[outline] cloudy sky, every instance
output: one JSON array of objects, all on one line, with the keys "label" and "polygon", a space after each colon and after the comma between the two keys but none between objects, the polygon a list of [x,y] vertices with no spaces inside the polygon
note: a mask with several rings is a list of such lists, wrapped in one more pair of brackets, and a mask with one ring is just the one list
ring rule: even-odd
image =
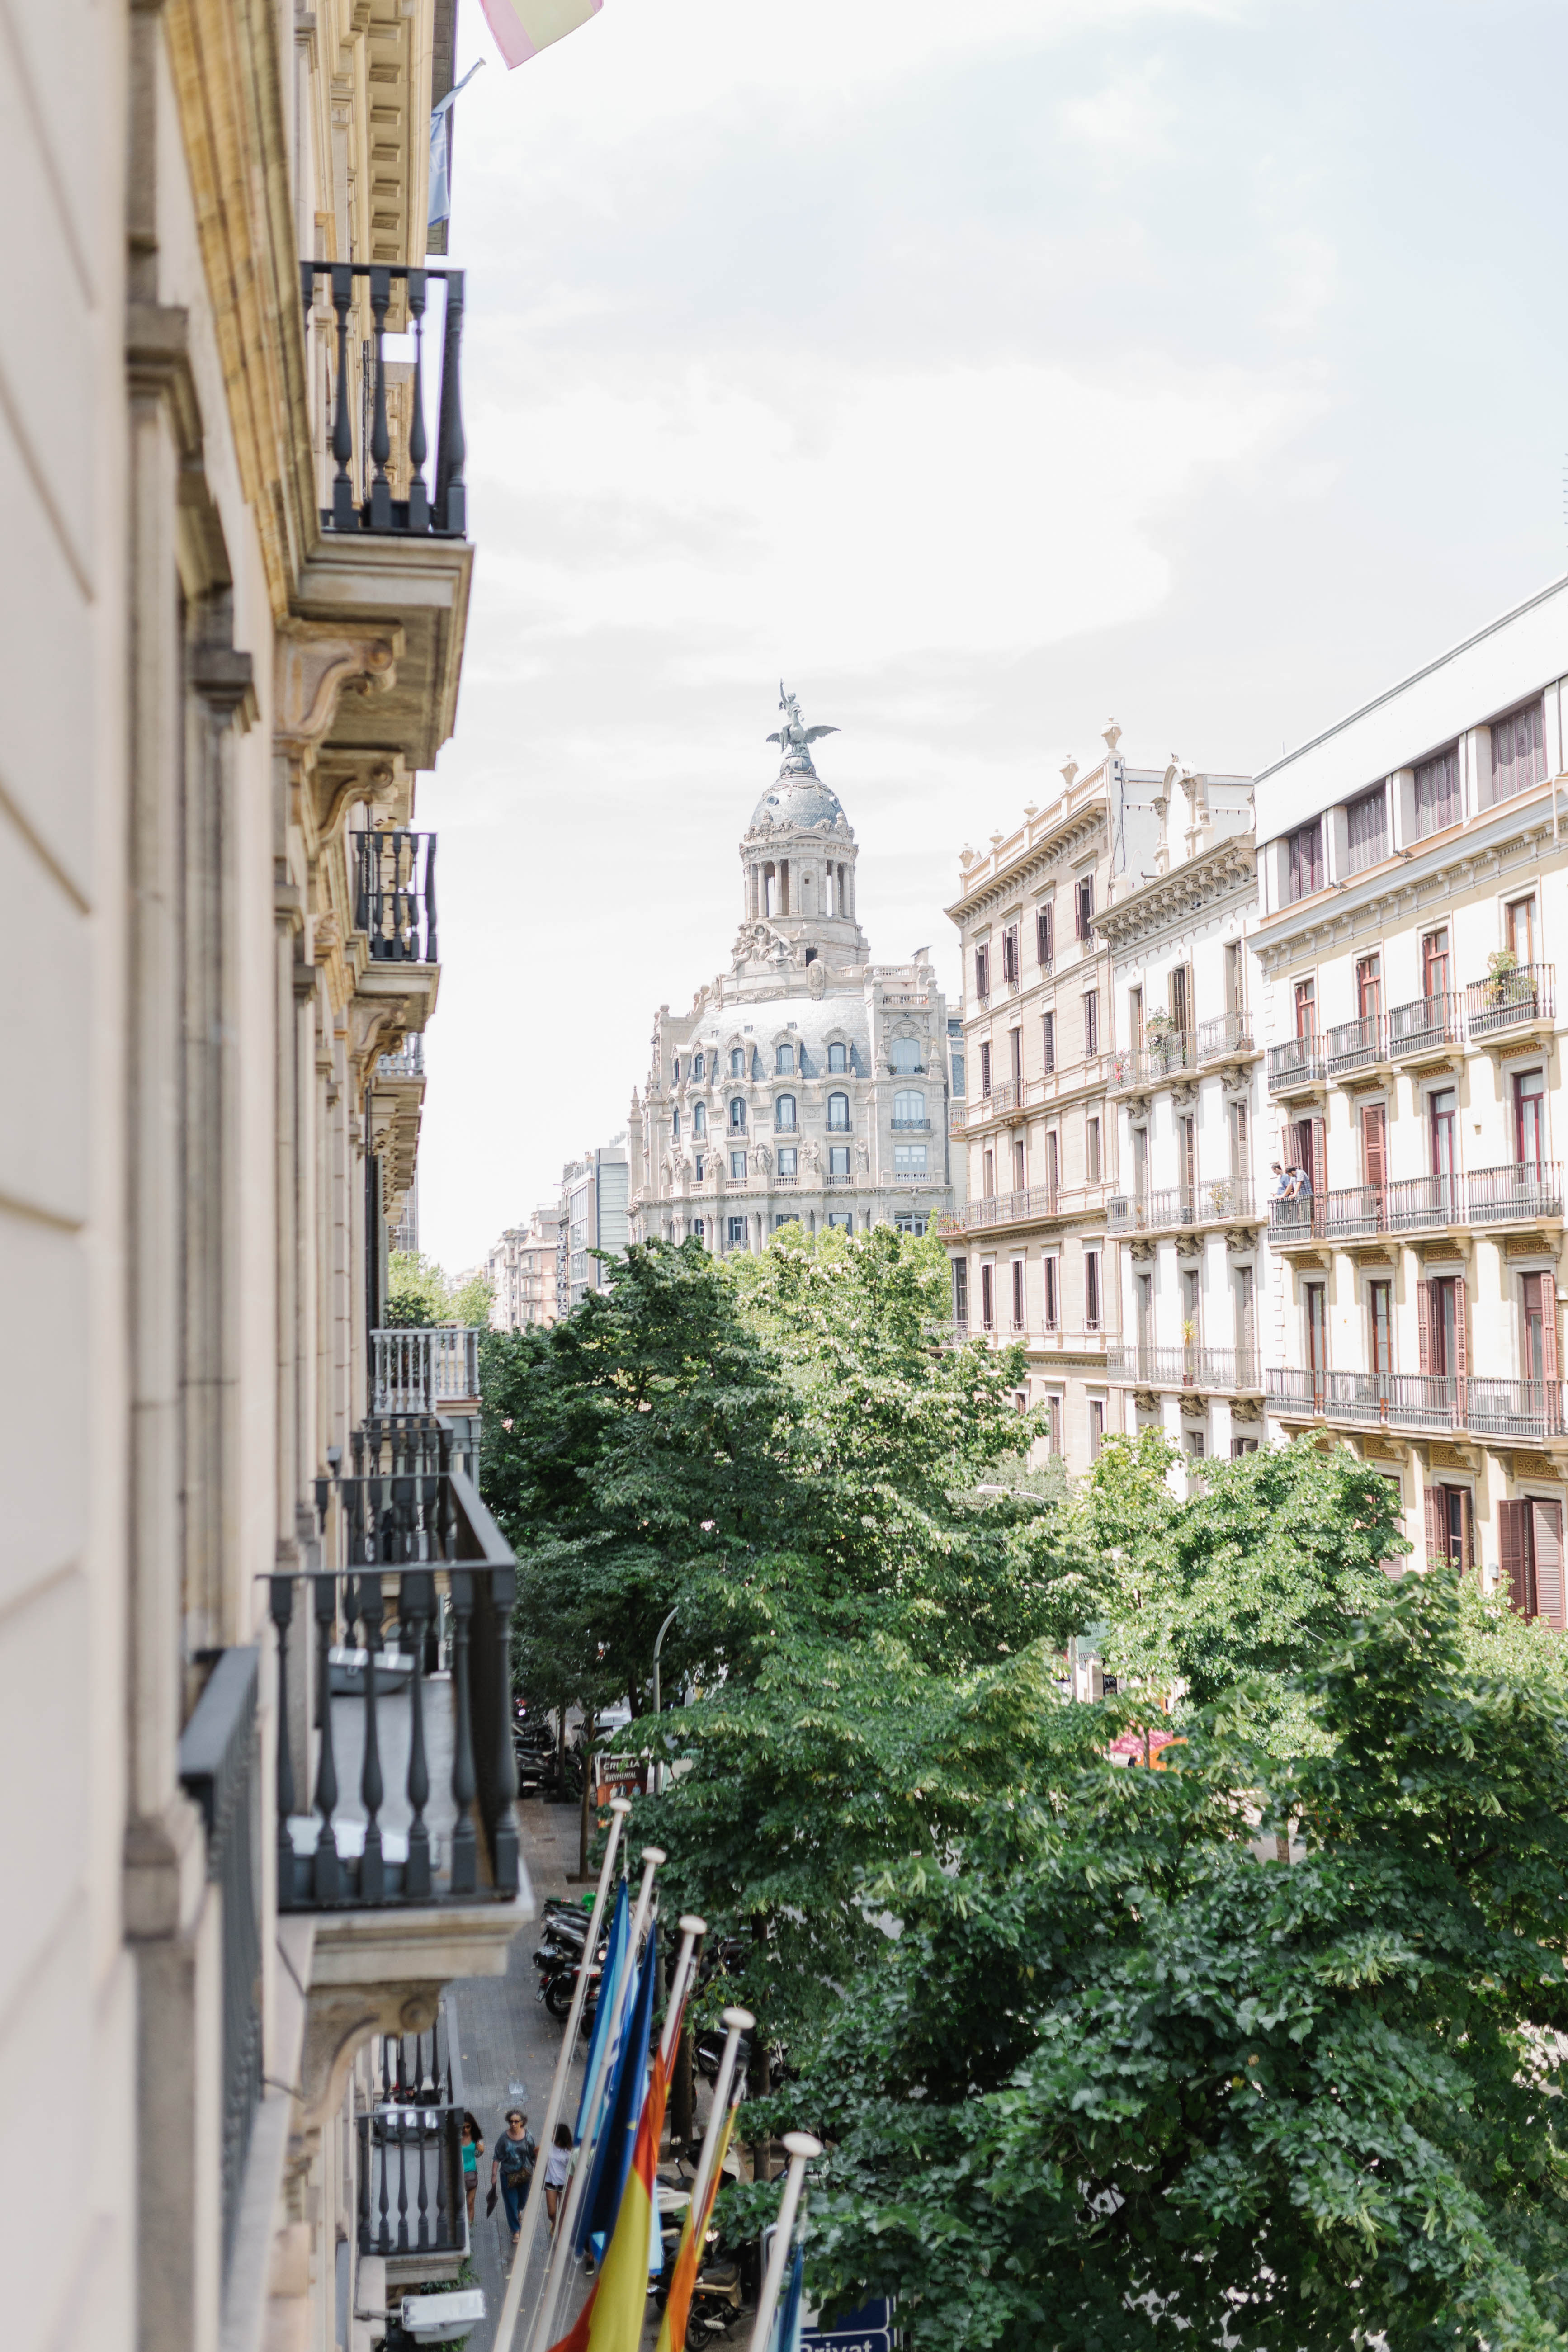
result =
[{"label": "cloudy sky", "polygon": [[1248,772],[1568,566],[1563,145],[1568,12],[1499,0],[621,0],[526,68],[506,72],[474,0],[462,0],[459,64],[489,59],[458,103],[453,257],[469,266],[465,383],[477,571],[457,736],[420,790],[419,821],[439,828],[444,966],[421,1156],[422,1241],[454,1270],[556,1191],[563,1160],[618,1133],[647,1068],[651,1016],[725,967],[740,909],[739,834],[776,763],[767,747],[781,671],[834,737],[819,757],[859,837],[861,919],[881,961],[931,942],[951,987],[957,854],[1056,790],[1068,751],[1087,764],[1111,714],[1132,757]]}]

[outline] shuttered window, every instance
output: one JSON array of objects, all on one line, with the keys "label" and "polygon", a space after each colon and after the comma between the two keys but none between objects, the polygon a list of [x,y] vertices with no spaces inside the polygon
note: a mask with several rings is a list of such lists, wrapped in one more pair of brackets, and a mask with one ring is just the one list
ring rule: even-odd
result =
[{"label": "shuttered window", "polygon": [[1368,1186],[1382,1190],[1387,1182],[1387,1106],[1380,1102],[1363,1105],[1362,1115],[1362,1127],[1364,1183]]},{"label": "shuttered window", "polygon": [[1536,1614],[1556,1629],[1563,1631],[1565,1622],[1564,1597],[1563,1506],[1561,1502],[1534,1499],[1530,1504],[1533,1546]]},{"label": "shuttered window", "polygon": [[1557,1630],[1568,1630],[1568,1597],[1564,1591],[1563,1510],[1562,1501],[1527,1498],[1499,1505],[1500,1563],[1511,1606],[1524,1617],[1538,1617]]}]

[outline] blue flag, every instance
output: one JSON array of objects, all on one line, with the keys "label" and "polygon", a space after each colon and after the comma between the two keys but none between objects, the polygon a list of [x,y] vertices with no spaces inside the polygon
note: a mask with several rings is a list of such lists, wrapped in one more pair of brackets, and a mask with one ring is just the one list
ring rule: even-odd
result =
[{"label": "blue flag", "polygon": [[630,2169],[647,2086],[649,2041],[658,1977],[658,1924],[650,1930],[615,2068],[578,2227],[576,2252],[584,2254],[592,2242],[597,2258],[613,2231]]},{"label": "blue flag", "polygon": [[[581,2143],[609,2047],[616,1993],[626,1969],[628,1935],[628,1900],[626,1881],[620,1882],[596,2002],[595,2024],[590,2044],[574,2137]],[[592,1956],[584,1950],[584,1966],[590,1965]]]},{"label": "blue flag", "polygon": [[803,2313],[804,2253],[801,2245],[795,2247],[790,2279],[779,2312],[773,2338],[772,2352],[801,2352]]}]

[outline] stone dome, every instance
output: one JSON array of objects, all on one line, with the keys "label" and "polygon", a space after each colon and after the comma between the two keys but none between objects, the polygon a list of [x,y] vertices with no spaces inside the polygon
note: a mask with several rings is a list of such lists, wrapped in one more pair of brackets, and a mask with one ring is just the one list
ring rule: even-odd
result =
[{"label": "stone dome", "polygon": [[843,810],[837,797],[813,771],[797,771],[786,766],[761,798],[752,818],[752,830],[773,825],[808,828],[826,822],[829,826],[845,822]]}]

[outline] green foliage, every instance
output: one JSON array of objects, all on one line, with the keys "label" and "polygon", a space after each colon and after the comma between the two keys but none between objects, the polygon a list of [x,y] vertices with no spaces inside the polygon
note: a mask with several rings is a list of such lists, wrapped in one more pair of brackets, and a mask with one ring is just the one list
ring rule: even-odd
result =
[{"label": "green foliage", "polygon": [[[980,1796],[954,1854],[913,1853],[866,1887],[903,1928],[849,1990],[788,2111],[833,2143],[812,2210],[812,2291],[847,2303],[892,2289],[914,2347],[1077,2352],[1190,2341],[1196,2347],[1464,2347],[1513,2352],[1561,2344],[1568,2305],[1568,2162],[1558,2125],[1568,2012],[1568,1723],[1560,1665],[1531,1678],[1489,1678],[1468,1663],[1479,1647],[1512,1639],[1445,1572],[1405,1582],[1303,1680],[1323,1753],[1275,1761],[1260,1748],[1247,1693],[1203,1711],[1170,1770],[1150,1773],[1064,1755],[1020,1797]],[[1266,1830],[1304,1820],[1308,1855],[1290,1868],[1256,1859],[1239,1790],[1262,1789]]]},{"label": "green foliage", "polygon": [[387,1328],[428,1328],[440,1325],[487,1328],[494,1295],[494,1286],[488,1275],[475,1273],[460,1285],[453,1286],[437,1262],[422,1253],[395,1252],[390,1255],[385,1313]]}]

